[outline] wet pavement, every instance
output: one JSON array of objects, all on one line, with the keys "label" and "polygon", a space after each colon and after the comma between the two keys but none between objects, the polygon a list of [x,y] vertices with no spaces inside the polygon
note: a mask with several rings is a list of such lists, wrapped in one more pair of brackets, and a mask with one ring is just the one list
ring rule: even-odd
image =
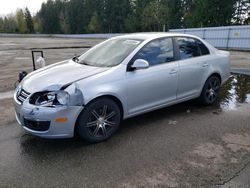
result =
[{"label": "wet pavement", "polygon": [[[250,158],[250,76],[234,74],[221,90],[219,101],[215,105],[206,107],[202,106],[195,100],[152,112],[124,121],[119,130],[112,138],[105,142],[92,145],[87,144],[78,138],[61,140],[50,140],[42,139],[26,134],[14,120],[14,115],[6,112],[5,116],[11,116],[8,120],[0,118],[0,187],[245,187],[250,187],[249,175]],[[0,104],[7,106],[10,101],[0,100]]]},{"label": "wet pavement", "polygon": [[243,103],[250,103],[250,76],[242,74],[232,74],[231,78],[225,83],[220,92],[220,97],[217,103],[217,106],[224,110],[230,110],[235,109]]}]

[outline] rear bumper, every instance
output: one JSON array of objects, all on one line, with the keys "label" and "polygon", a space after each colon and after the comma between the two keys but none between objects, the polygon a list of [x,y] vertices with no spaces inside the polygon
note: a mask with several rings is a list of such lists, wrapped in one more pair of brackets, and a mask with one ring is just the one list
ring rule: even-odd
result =
[{"label": "rear bumper", "polygon": [[[83,108],[82,106],[63,106],[54,108],[46,107],[40,107],[33,105],[29,104],[28,100],[24,101],[22,105],[17,99],[14,95],[14,102],[16,118],[18,122],[26,132],[31,134],[37,136],[45,138],[70,138],[74,136],[74,130],[76,121],[79,115]],[[63,119],[63,121],[58,121],[58,119]]]}]

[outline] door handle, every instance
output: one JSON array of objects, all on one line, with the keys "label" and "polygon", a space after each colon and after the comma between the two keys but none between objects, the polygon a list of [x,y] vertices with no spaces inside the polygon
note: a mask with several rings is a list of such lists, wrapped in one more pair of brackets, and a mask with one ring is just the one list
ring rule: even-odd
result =
[{"label": "door handle", "polygon": [[208,63],[203,63],[202,67],[206,68],[207,67],[209,66]]},{"label": "door handle", "polygon": [[171,75],[173,75],[177,74],[177,70],[176,69],[172,69],[170,72]]}]

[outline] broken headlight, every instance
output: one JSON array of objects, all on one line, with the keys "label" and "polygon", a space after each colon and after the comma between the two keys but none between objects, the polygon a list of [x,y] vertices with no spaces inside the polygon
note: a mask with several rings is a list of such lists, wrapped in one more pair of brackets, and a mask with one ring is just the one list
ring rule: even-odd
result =
[{"label": "broken headlight", "polygon": [[68,92],[64,91],[54,91],[52,92],[41,92],[33,94],[30,99],[30,103],[38,106],[49,107],[54,107],[58,105],[68,105],[69,103],[70,96],[69,96]]}]

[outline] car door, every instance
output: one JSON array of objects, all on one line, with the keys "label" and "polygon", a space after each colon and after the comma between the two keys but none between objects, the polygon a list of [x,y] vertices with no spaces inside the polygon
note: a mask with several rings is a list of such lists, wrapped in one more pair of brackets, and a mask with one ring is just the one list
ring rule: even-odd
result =
[{"label": "car door", "polygon": [[187,98],[191,98],[199,95],[200,89],[202,87],[203,83],[203,78],[205,73],[208,66],[205,56],[201,56],[201,50],[198,45],[196,39],[195,39],[188,37],[175,37],[175,40],[177,44],[177,48],[179,52],[179,81],[177,93],[177,99]]},{"label": "car door", "polygon": [[129,66],[137,59],[143,59],[149,62],[149,68],[140,70],[127,71],[126,77],[127,81],[128,110],[129,114],[132,114],[150,110],[150,109],[175,100],[176,99],[178,79],[178,62],[175,61],[175,52],[173,46],[173,42],[172,38],[162,38],[160,39],[154,40],[145,45],[132,59]]}]

